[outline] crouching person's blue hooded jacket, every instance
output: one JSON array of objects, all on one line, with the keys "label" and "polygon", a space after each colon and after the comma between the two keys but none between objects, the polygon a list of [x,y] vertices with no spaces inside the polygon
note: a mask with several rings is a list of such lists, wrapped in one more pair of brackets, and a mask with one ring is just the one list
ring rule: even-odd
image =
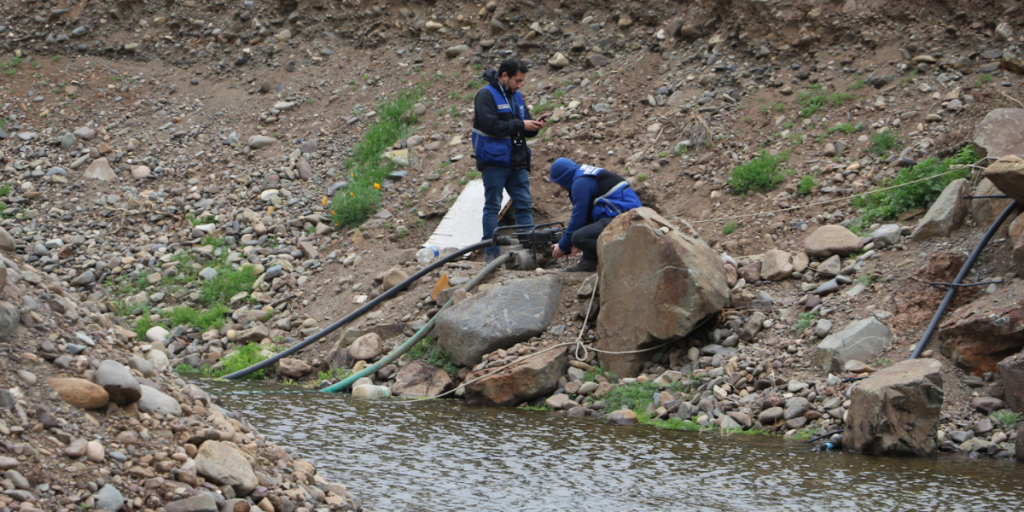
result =
[{"label": "crouching person's blue hooded jacket", "polygon": [[604,218],[614,217],[626,211],[642,206],[638,196],[623,178],[607,170],[588,165],[580,165],[565,157],[556,159],[550,169],[550,180],[568,190],[573,206],[570,222],[558,244],[562,251],[568,253],[572,248],[571,238],[574,232],[583,227]]}]

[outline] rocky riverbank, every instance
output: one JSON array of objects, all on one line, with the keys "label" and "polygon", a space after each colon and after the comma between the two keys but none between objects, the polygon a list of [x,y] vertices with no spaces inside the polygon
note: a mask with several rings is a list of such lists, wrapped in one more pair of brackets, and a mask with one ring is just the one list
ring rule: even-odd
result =
[{"label": "rocky riverbank", "polygon": [[[170,510],[193,492],[209,492],[218,505],[257,480],[244,502],[265,509],[359,508],[349,495],[271,445],[178,378],[172,368],[224,371],[298,342],[421,268],[414,255],[467,184],[478,177],[470,153],[471,103],[483,71],[516,54],[532,68],[523,94],[534,113],[551,112],[552,126],[533,141],[535,219],[566,220],[569,206],[559,189],[542,178],[546,163],[562,155],[620,172],[666,223],[645,233],[652,241],[671,232],[701,248],[698,260],[645,262],[651,268],[705,266],[709,276],[670,275],[689,286],[680,295],[596,290],[612,282],[653,284],[636,260],[614,265],[624,275],[585,285],[585,276],[545,276],[501,270],[478,291],[458,296],[462,308],[512,289],[545,310],[513,334],[472,331],[501,341],[467,351],[453,321],[432,346],[371,376],[397,394],[433,395],[549,347],[582,339],[591,350],[652,349],[621,361],[568,345],[536,357],[515,387],[480,384],[464,391],[468,400],[511,405],[546,401],[572,414],[606,414],[616,387],[640,386],[639,400],[623,390],[614,405],[684,428],[739,428],[803,436],[848,425],[854,378],[904,361],[944,293],[926,283],[951,281],[981,232],[1009,201],[961,197],[1014,192],[971,167],[945,192],[919,189],[901,204],[855,200],[853,195],[934,174],[945,158],[960,164],[1024,152],[1009,125],[1021,122],[1020,8],[970,0],[916,4],[871,1],[635,4],[627,2],[410,2],[401,6],[312,1],[221,3],[186,1],[141,4],[4,2],[0,7],[2,213],[0,293],[3,417],[4,508],[71,509],[116,489],[130,510]],[[945,449],[1008,456],[1021,409],[1014,329],[982,320],[993,310],[1012,317],[1019,292],[1020,225],[1016,220],[990,244],[969,280],[986,285],[962,290],[929,355],[941,363],[943,398],[935,441]],[[428,321],[440,308],[432,290],[464,283],[484,265],[479,261],[454,262],[371,312],[347,331],[278,365],[275,377],[319,384],[373,362]],[[198,466],[203,446],[238,447],[240,483]],[[655,311],[651,297],[674,300],[704,290],[698,314]],[[138,383],[139,403],[76,381]],[[975,331],[1010,341],[980,359]],[[159,412],[141,410],[151,389],[171,398]],[[841,350],[850,340],[869,340],[862,354]],[[675,315],[671,327],[654,323],[661,314]]]}]

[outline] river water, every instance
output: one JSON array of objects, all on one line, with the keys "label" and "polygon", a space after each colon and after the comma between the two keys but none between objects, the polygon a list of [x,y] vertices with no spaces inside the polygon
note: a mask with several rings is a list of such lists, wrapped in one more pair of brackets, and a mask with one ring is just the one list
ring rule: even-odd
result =
[{"label": "river water", "polygon": [[[398,399],[363,400],[344,394],[307,393],[265,384],[197,381],[198,385],[217,395],[226,409],[240,412],[263,434],[281,446],[295,447],[295,457],[310,460],[329,481],[342,483],[363,500],[364,509],[374,512],[507,511],[869,511],[1018,511],[1024,509],[1024,463],[944,455],[936,459],[874,457],[832,452],[811,452],[807,444],[770,437],[670,431],[646,427],[614,427],[593,419],[567,418],[555,413],[471,407],[457,400],[409,402]],[[293,391],[286,393],[261,392],[281,389]]]}]

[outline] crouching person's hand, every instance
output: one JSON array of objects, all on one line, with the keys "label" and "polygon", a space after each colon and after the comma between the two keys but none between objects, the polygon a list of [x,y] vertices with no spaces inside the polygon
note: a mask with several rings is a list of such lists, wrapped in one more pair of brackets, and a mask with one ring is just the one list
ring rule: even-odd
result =
[{"label": "crouching person's hand", "polygon": [[556,258],[554,259],[560,258],[567,255],[560,249],[560,248],[558,244],[554,244],[552,247],[552,258]]}]

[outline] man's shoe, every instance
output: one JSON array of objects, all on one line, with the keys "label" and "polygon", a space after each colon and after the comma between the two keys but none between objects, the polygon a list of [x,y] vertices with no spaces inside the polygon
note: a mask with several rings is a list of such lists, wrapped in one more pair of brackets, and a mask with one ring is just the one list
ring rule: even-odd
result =
[{"label": "man's shoe", "polygon": [[500,254],[487,254],[486,257],[486,264],[490,264],[492,262],[500,256]]},{"label": "man's shoe", "polygon": [[585,259],[581,259],[576,265],[566,268],[565,271],[570,272],[596,272],[598,265],[597,261],[594,261]]}]

